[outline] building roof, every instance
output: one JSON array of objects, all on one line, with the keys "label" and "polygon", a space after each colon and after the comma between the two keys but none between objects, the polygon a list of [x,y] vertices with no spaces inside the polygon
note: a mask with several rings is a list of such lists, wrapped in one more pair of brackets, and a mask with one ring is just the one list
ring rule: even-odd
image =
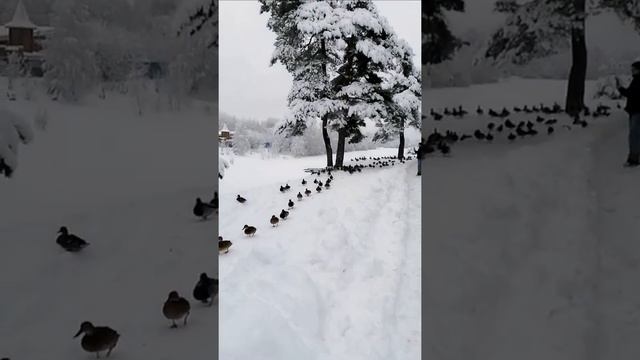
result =
[{"label": "building roof", "polygon": [[13,17],[11,21],[4,25],[7,28],[19,28],[34,29],[38,27],[30,21],[28,14],[22,0],[19,0],[14,13]]}]

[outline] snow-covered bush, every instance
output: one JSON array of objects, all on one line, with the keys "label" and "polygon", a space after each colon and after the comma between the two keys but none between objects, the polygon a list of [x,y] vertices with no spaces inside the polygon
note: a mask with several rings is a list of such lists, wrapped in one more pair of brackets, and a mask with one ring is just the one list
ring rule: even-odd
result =
[{"label": "snow-covered bush", "polygon": [[45,63],[45,83],[47,87],[47,91],[50,95],[61,98],[68,101],[76,101],[80,100],[81,96],[94,87],[98,79],[98,73],[94,55],[92,52],[84,47],[79,39],[73,36],[67,36],[59,35],[50,39],[44,51]]},{"label": "snow-covered bush", "polygon": [[593,97],[595,99],[606,99],[617,100],[622,99],[622,95],[618,91],[616,85],[616,76],[608,76],[597,80]]},{"label": "snow-covered bush", "polygon": [[246,154],[252,150],[251,144],[250,144],[249,140],[245,137],[239,136],[234,139],[233,144],[233,148],[236,154],[241,155],[242,155]]},{"label": "snow-covered bush", "polygon": [[18,164],[18,148],[20,143],[24,144],[28,144],[33,141],[34,135],[33,131],[28,123],[21,117],[5,109],[0,108],[0,174],[9,177],[15,170]]},{"label": "snow-covered bush", "polygon": [[225,170],[230,167],[231,162],[230,161],[227,156],[220,151],[219,150],[218,159],[219,164],[218,167],[218,174],[219,178],[223,178],[225,174]]}]

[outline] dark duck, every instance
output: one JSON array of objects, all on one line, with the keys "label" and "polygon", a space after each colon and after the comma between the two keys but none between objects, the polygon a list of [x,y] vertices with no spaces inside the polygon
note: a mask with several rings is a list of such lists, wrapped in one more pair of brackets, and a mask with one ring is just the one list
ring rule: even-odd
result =
[{"label": "dark duck", "polygon": [[56,243],[62,247],[67,251],[72,252],[77,252],[89,245],[89,243],[77,236],[69,233],[66,226],[62,226],[57,233],[61,235],[59,235],[56,241]]},{"label": "dark duck", "polygon": [[193,214],[198,217],[200,217],[204,220],[205,220],[212,214],[213,214],[216,208],[212,204],[208,203],[204,203],[200,198],[196,198],[196,203],[193,209]]},{"label": "dark duck", "polygon": [[201,302],[210,306],[213,304],[213,299],[217,296],[218,292],[218,279],[209,278],[206,273],[201,273],[199,280],[195,286],[193,292],[193,297],[197,300]]}]

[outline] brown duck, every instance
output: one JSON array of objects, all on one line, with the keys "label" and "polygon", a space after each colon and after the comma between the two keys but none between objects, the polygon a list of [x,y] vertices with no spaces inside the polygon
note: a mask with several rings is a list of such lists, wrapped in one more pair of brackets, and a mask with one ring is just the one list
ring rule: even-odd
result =
[{"label": "brown duck", "polygon": [[255,235],[255,234],[257,230],[255,227],[247,225],[244,225],[243,230],[245,235],[251,236]]},{"label": "brown duck", "polygon": [[271,220],[270,218],[270,222],[274,227],[278,225],[279,221],[278,217],[276,215],[272,215]]},{"label": "brown duck", "polygon": [[81,341],[81,345],[84,350],[91,353],[96,353],[97,358],[100,358],[100,352],[107,351],[107,358],[115,347],[119,339],[120,335],[114,330],[108,327],[102,327],[104,326],[97,327],[88,321],[84,321],[81,325],[79,330],[74,337],[75,338],[82,334],[84,334]]},{"label": "brown duck", "polygon": [[220,235],[219,238],[219,252],[229,253],[229,249],[232,245],[232,242],[227,240],[223,240],[223,239]]},{"label": "brown duck", "polygon": [[173,322],[171,328],[176,328],[178,327],[175,321],[184,318],[183,326],[187,324],[187,320],[190,313],[190,303],[184,298],[179,295],[177,291],[171,291],[167,299],[164,304],[162,311],[164,316]]}]

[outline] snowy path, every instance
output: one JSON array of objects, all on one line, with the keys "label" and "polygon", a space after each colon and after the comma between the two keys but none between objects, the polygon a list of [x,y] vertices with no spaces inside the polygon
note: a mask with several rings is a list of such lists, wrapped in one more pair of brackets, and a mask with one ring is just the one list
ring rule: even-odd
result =
[{"label": "snowy path", "polygon": [[[415,175],[415,161],[408,164],[389,169],[365,171],[361,174],[334,173],[335,179],[330,189],[296,202],[295,195],[306,188],[301,185],[301,173],[293,171],[288,180],[293,189],[282,195],[278,190],[280,183],[248,187],[241,194],[249,200],[244,204],[235,203],[236,192],[225,191],[226,182],[233,184],[233,166],[221,184],[221,235],[235,242],[231,252],[220,257],[221,293],[220,340],[221,360],[247,359],[260,346],[263,359],[419,359],[420,339],[420,178]],[[271,215],[279,213],[290,197],[296,203],[289,218],[274,229],[267,223]],[[254,238],[244,238],[241,231],[243,224],[255,225],[259,230]],[[308,189],[314,190],[313,177],[306,176]]]},{"label": "snowy path", "polygon": [[427,286],[425,290],[425,333],[428,338],[438,339],[424,345],[425,355],[435,359],[576,359],[611,360],[636,358],[640,353],[637,336],[640,331],[640,293],[636,284],[640,276],[640,217],[638,202],[640,198],[637,169],[622,168],[626,152],[627,116],[618,110],[611,118],[596,121],[585,131],[563,134],[541,141],[533,141],[476,152],[480,145],[459,148],[453,160],[433,158],[425,173],[427,198],[432,199],[422,207],[430,219],[427,234],[439,241],[427,241],[424,261]]},{"label": "snowy path", "polygon": [[626,155],[626,142],[627,128],[626,119],[620,119],[603,136],[597,149],[596,176],[595,185],[598,192],[599,209],[598,236],[598,274],[594,315],[595,325],[599,330],[594,341],[594,359],[613,360],[637,359],[640,354],[640,344],[637,340],[640,329],[640,291],[637,283],[640,278],[640,177],[637,169],[625,169],[620,166]]}]

